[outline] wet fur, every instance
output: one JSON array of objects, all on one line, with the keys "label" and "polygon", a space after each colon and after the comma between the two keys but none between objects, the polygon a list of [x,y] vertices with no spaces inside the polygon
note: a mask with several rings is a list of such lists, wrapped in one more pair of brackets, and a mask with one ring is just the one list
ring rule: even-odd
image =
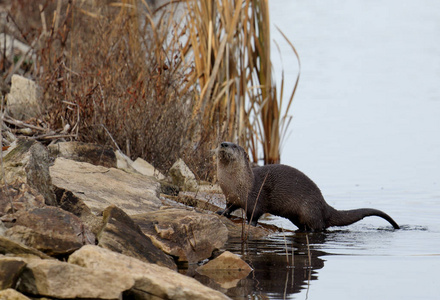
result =
[{"label": "wet fur", "polygon": [[[247,219],[255,226],[262,214],[267,213],[287,218],[302,231],[321,231],[332,226],[343,226],[351,224],[360,220],[367,216],[379,216],[388,221],[396,229],[400,228],[396,222],[387,214],[379,210],[366,208],[343,211],[336,210],[326,203],[318,186],[301,171],[286,165],[268,165],[251,169],[249,159],[245,151],[238,145],[232,143],[222,142],[217,150],[217,172],[219,183],[226,198],[226,209],[218,212],[228,216],[236,209],[243,208],[247,213]],[[255,211],[252,215],[255,206]]]}]

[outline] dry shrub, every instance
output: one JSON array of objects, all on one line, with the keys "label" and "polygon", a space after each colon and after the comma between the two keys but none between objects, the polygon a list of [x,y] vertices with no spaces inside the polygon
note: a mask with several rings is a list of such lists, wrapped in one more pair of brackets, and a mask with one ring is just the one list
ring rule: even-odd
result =
[{"label": "dry shrub", "polygon": [[[191,165],[204,166],[205,156],[198,162],[189,134],[193,100],[193,93],[187,89],[183,91],[186,69],[182,66],[177,37],[169,39],[168,33],[172,24],[162,24],[161,29],[152,28],[147,11],[140,9],[131,9],[129,1],[121,2],[122,6],[113,6],[104,1],[88,2],[74,2],[62,1],[58,23],[62,25],[55,30],[50,25],[47,33],[40,38],[39,59],[40,72],[37,77],[44,90],[45,102],[48,108],[48,121],[53,128],[62,128],[70,124],[71,131],[78,140],[107,144],[117,147],[132,158],[142,157],[162,171],[167,171],[178,157],[191,157]],[[34,1],[21,0],[15,7],[15,18],[24,21],[17,25],[35,33],[34,37],[40,35],[43,29],[40,21],[40,27],[31,26],[24,18],[24,14],[30,14],[34,25],[40,16],[38,6]],[[55,16],[57,1],[45,1],[44,16]]]},{"label": "dry shrub", "polygon": [[160,10],[153,15],[144,0],[97,0],[91,1],[47,0],[43,1],[17,0],[11,5],[9,26],[15,28],[14,37],[34,46],[38,57],[28,75],[37,79],[44,91],[44,101],[47,107],[46,120],[53,129],[69,128],[72,139],[111,145],[133,158],[142,157],[165,173],[178,157],[183,158],[200,179],[211,179],[215,170],[211,151],[221,139],[238,142],[250,151],[254,160],[258,160],[257,144],[262,144],[266,162],[279,162],[281,101],[277,101],[277,93],[271,76],[268,8],[268,0],[240,0],[176,1],[190,8],[186,21],[181,24],[173,22],[172,10]]}]

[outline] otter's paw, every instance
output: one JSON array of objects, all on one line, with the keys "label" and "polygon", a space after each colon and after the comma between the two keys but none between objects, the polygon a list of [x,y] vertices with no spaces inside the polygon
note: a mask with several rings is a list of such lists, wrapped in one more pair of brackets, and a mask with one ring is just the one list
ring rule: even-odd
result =
[{"label": "otter's paw", "polygon": [[230,218],[230,212],[226,209],[224,210],[220,210],[216,212],[218,214],[224,216],[228,218]]}]

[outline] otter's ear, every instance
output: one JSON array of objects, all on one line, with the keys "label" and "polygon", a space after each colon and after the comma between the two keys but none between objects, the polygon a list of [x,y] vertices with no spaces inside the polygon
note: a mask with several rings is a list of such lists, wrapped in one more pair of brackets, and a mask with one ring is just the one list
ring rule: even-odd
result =
[{"label": "otter's ear", "polygon": [[249,154],[248,156],[247,152],[243,151],[244,156],[247,161],[250,161]]}]

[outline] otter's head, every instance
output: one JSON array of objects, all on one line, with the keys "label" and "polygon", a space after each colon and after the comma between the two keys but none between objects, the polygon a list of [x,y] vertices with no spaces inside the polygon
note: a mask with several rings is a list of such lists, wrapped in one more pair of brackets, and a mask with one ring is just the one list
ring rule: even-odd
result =
[{"label": "otter's head", "polygon": [[246,200],[253,183],[253,173],[250,164],[249,158],[245,150],[241,147],[233,143],[227,142],[222,142],[216,150],[217,156],[217,175],[220,186],[227,199],[228,202],[240,205]]},{"label": "otter's head", "polygon": [[217,156],[218,164],[222,164],[222,165],[226,166],[230,164],[242,163],[244,162],[248,163],[249,162],[249,158],[245,150],[241,147],[233,143],[227,142],[222,142],[216,150],[217,150]]}]

